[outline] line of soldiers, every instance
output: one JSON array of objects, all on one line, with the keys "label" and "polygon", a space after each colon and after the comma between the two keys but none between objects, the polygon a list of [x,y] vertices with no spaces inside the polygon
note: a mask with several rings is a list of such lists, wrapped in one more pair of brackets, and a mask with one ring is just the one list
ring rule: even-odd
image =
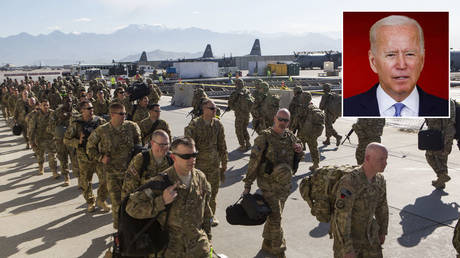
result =
[{"label": "line of soldiers", "polygon": [[[168,123],[160,118],[159,94],[155,91],[154,95],[141,98],[137,104],[132,103],[126,93],[127,85],[117,87],[114,98],[110,100],[110,92],[104,83],[92,82],[87,92],[77,78],[56,79],[52,85],[41,78],[36,82],[29,79],[19,82],[8,79],[2,83],[2,111],[7,120],[24,126],[24,137],[34,151],[39,165],[39,174],[44,174],[44,153],[48,154],[49,166],[54,177],[59,178],[55,156],[57,154],[65,184],[69,186],[68,156],[71,160],[73,176],[77,177],[90,213],[94,211],[96,205],[106,212],[112,209],[114,229],[118,229],[118,212],[122,200],[129,196],[126,210],[132,217],[150,219],[168,208],[169,215],[163,214],[159,218],[162,224],[167,224],[170,232],[170,244],[163,254],[164,257],[208,257],[211,250],[211,227],[219,224],[215,216],[217,192],[227,169],[228,155],[223,124],[216,118],[217,108],[214,102],[206,97],[197,101],[201,113],[184,128],[184,136],[171,142],[171,134]],[[262,249],[279,257],[285,257],[286,245],[281,225],[281,215],[291,188],[291,179],[304,155],[307,143],[314,163],[311,170],[319,167],[319,154],[317,140],[326,125],[326,145],[332,135],[338,146],[342,137],[331,127],[338,116],[327,109],[334,109],[333,105],[322,99],[319,109],[311,101],[311,94],[295,87],[295,97],[289,109],[279,109],[279,98],[269,92],[267,83],[258,80],[254,98],[245,87],[243,80],[237,79],[236,89],[229,98],[228,107],[236,112],[235,128],[241,151],[247,151],[251,146],[247,129],[249,122],[249,114],[253,114],[253,126],[258,135],[252,148],[243,193],[249,193],[255,179],[272,211],[264,226]],[[332,232],[334,237],[334,253],[336,257],[381,257],[381,247],[387,232],[388,218],[385,181],[379,173],[385,169],[388,152],[385,147],[379,143],[385,123],[384,119],[359,119],[352,127],[358,135],[359,142],[356,154],[357,163],[362,165],[360,172],[343,178],[340,183]],[[427,159],[439,177],[432,184],[437,188],[443,188],[448,180],[447,171],[447,156],[450,152],[453,138],[452,131],[455,114],[449,119],[427,119],[428,127],[448,131],[444,149],[435,153],[427,152]],[[163,180],[160,173],[165,173],[174,184],[161,192],[149,190],[134,191],[140,186],[150,182]],[[90,185],[95,171],[99,179],[99,188],[95,199]],[[361,218],[372,218],[375,214],[378,226],[371,238],[367,237],[369,227],[377,223],[371,219],[365,221]],[[149,151],[133,155],[136,149],[150,145]],[[366,192],[357,192],[361,184],[368,184]],[[76,87],[79,96],[78,105],[73,95]],[[137,122],[125,120],[128,114],[136,118]],[[325,85],[325,98],[329,98],[330,88]],[[61,99],[51,97],[57,92]],[[94,91],[98,99],[91,99]],[[106,201],[111,198],[112,208]],[[366,212],[366,216],[359,216],[360,212]]]}]

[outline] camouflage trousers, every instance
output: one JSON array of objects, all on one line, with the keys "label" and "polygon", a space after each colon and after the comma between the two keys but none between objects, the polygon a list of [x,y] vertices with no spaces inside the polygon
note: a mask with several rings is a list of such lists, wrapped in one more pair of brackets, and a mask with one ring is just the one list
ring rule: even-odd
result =
[{"label": "camouflage trousers", "polygon": [[119,210],[121,203],[121,196],[122,188],[124,177],[124,171],[109,171],[105,166],[104,169],[104,176],[106,177],[107,183],[107,188],[111,202],[112,206],[113,227],[118,230],[118,216]]},{"label": "camouflage trousers", "polygon": [[363,164],[365,156],[365,150],[368,144],[372,142],[376,142],[380,143],[381,142],[381,138],[379,137],[375,137],[373,138],[358,138],[358,145],[356,150],[355,155],[357,162],[358,165]]},{"label": "camouflage trousers", "polygon": [[8,108],[6,105],[2,105],[1,108],[2,108],[2,112],[3,116],[5,119],[9,119],[10,115]]},{"label": "camouflage trousers", "polygon": [[425,156],[428,163],[432,168],[436,174],[446,174],[448,173],[448,169],[447,165],[448,157],[452,149],[452,141],[448,141],[450,142],[445,143],[444,148],[443,150],[434,151],[430,151],[430,150],[426,151]]},{"label": "camouflage trousers", "polygon": [[[356,248],[356,246],[354,251],[356,256],[354,257],[359,258],[383,258],[383,256],[382,249],[380,245],[375,245],[377,246],[364,246]],[[342,252],[342,248],[336,243],[338,241],[334,241],[333,247],[334,253],[334,258],[341,258],[346,254]]]},{"label": "camouflage trousers", "polygon": [[60,166],[62,175],[68,175],[69,173],[69,159],[68,157],[70,156],[72,168],[72,171],[75,177],[79,177],[79,167],[76,154],[76,150],[74,148],[64,144],[63,142],[63,138],[57,138],[55,139],[56,147],[57,157],[60,163]]},{"label": "camouflage trousers", "polygon": [[100,163],[87,161],[79,160],[78,164],[80,169],[79,177],[82,189],[82,192],[87,204],[91,204],[95,203],[95,200],[92,189],[92,181],[93,175],[96,171],[98,178],[99,184],[97,192],[97,199],[102,201],[106,200],[108,196],[107,183],[102,169],[102,165]]},{"label": "camouflage trousers", "polygon": [[318,144],[317,139],[319,138],[314,136],[311,136],[307,137],[303,140],[302,141],[305,146],[305,141],[308,146],[310,153],[311,159],[314,165],[315,164],[319,164],[320,158],[320,156],[318,148]]},{"label": "camouflage trousers", "polygon": [[22,135],[24,139],[27,142],[25,143],[29,143],[29,140],[27,136],[27,123],[24,121],[18,121],[18,123],[22,128]]},{"label": "camouflage trousers", "polygon": [[248,132],[247,129],[249,122],[249,114],[235,113],[235,132],[240,146],[245,146],[250,144],[249,139],[250,141],[250,137]]},{"label": "camouflage trousers", "polygon": [[213,214],[215,214],[217,204],[216,201],[217,194],[220,186],[220,170],[218,165],[216,164],[210,166],[206,164],[205,165],[201,164],[196,164],[196,168],[203,172],[205,175],[208,182],[210,183],[211,187],[210,207],[212,211]]},{"label": "camouflage trousers", "polygon": [[48,159],[49,165],[52,171],[57,171],[57,164],[55,156],[56,154],[56,149],[55,142],[51,139],[37,139],[35,144],[37,145],[36,150],[36,154],[38,163],[42,165],[43,165],[45,160],[44,155],[46,153],[47,153],[47,157]]},{"label": "camouflage trousers", "polygon": [[268,216],[264,226],[263,235],[263,248],[273,254],[278,254],[283,253],[286,249],[286,242],[283,235],[283,230],[281,226],[281,218],[285,203],[286,199],[274,192],[266,191],[262,191],[263,196],[266,201],[273,212]]},{"label": "camouflage trousers", "polygon": [[[170,238],[168,246],[166,250],[158,257],[171,258],[175,258],[179,257],[188,258],[210,258],[210,249],[211,247],[210,242],[206,236],[203,236],[193,241],[187,240],[182,238],[175,235],[171,235],[170,231]],[[156,255],[151,255],[148,257],[154,258]],[[184,234],[180,234],[181,236]]]},{"label": "camouflage trousers", "polygon": [[326,138],[330,138],[331,136],[335,137],[339,136],[337,132],[333,127],[334,122],[337,120],[337,117],[332,115],[331,114],[326,112],[325,121],[325,134]]},{"label": "camouflage trousers", "polygon": [[453,245],[457,252],[457,257],[459,257],[460,255],[460,220],[458,220],[454,231],[454,235],[452,241]]}]

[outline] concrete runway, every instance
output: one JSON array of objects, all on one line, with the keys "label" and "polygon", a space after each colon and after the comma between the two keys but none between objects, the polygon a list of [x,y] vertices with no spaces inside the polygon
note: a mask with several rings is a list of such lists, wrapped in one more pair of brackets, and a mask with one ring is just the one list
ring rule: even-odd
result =
[{"label": "concrete runway", "polygon": [[[111,244],[112,220],[111,214],[98,211],[89,215],[86,211],[86,205],[80,191],[76,186],[76,179],[72,178],[70,187],[64,187],[62,177],[57,180],[52,178],[46,162],[45,176],[37,176],[38,165],[30,150],[26,150],[22,137],[13,136],[5,121],[0,119],[0,257],[102,257]],[[456,176],[460,171],[459,151],[455,142],[449,160],[449,172],[452,178],[444,191],[434,190],[430,183],[436,176],[425,160],[424,152],[417,149],[417,134],[405,132],[392,125],[385,127],[382,143],[389,149],[388,165],[384,174],[387,181],[387,194],[390,211],[389,232],[383,250],[385,257],[455,257],[455,251],[451,243],[454,228],[459,215],[460,189],[460,178]],[[236,201],[243,190],[242,179],[246,171],[250,152],[242,153],[237,150],[238,145],[234,131],[234,112],[228,112],[223,118],[229,154],[229,160],[226,180],[222,185],[218,195],[217,217],[221,222],[219,226],[213,229],[213,246],[216,251],[230,257],[269,257],[260,251],[262,240],[261,233],[264,226],[230,226],[225,219],[225,208]],[[286,203],[282,221],[287,245],[286,257],[332,257],[332,242],[328,234],[329,224],[320,223],[311,215],[307,203],[301,198],[297,188],[302,178],[309,175],[310,157],[308,152],[297,173],[294,177],[292,193]],[[319,138],[321,154],[321,165],[348,164],[355,164],[354,154],[358,138],[353,134],[351,138],[351,144],[347,142],[337,150],[334,145],[322,146],[323,137]],[[183,135],[183,129],[190,120],[184,118],[191,108],[177,108],[169,105],[170,97],[162,97],[160,103],[163,107],[162,117],[171,125],[173,136]],[[349,131],[354,120],[339,118],[334,126],[342,136]],[[319,97],[314,97],[315,102],[319,102]],[[97,186],[97,177],[93,187]]]}]

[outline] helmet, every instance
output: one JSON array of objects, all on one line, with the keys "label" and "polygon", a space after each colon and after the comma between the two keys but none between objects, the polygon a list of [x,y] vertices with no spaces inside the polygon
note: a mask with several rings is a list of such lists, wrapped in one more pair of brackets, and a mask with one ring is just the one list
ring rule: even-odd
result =
[{"label": "helmet", "polygon": [[311,102],[312,97],[311,93],[307,91],[308,92],[304,92],[303,91],[302,96],[304,96],[305,101],[307,104]]}]

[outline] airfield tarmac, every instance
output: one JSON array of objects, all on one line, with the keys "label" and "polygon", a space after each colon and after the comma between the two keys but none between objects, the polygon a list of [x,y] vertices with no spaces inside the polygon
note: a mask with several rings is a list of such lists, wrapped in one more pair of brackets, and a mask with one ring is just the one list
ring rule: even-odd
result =
[{"label": "airfield tarmac", "polygon": [[[87,213],[85,201],[76,185],[76,179],[72,178],[70,187],[64,187],[62,177],[58,180],[53,179],[46,162],[45,176],[37,176],[38,167],[31,150],[25,150],[25,145],[22,137],[13,136],[3,117],[0,121],[0,233],[0,257],[103,257],[111,242],[112,218],[110,213],[103,213],[98,210],[94,213]],[[384,257],[455,257],[455,251],[451,243],[454,228],[459,215],[460,189],[460,163],[458,159],[460,152],[454,142],[448,165],[451,179],[444,191],[434,190],[430,183],[436,176],[425,160],[425,152],[417,149],[417,133],[399,130],[406,124],[421,123],[422,119],[415,119],[408,122],[388,121],[381,141],[389,150],[388,165],[384,173],[387,183],[387,195],[390,212],[388,235],[383,246]],[[212,229],[214,250],[229,257],[268,257],[261,250],[263,226],[232,226],[225,221],[225,208],[236,202],[243,190],[242,179],[246,171],[250,152],[242,153],[237,150],[238,145],[234,131],[234,112],[228,112],[222,119],[225,129],[229,159],[226,180],[219,191],[216,216],[220,221],[220,225]],[[320,223],[311,215],[307,204],[301,197],[298,189],[301,179],[310,174],[308,167],[312,164],[308,152],[297,173],[292,179],[293,188],[285,206],[282,223],[287,244],[287,257],[333,257],[332,242],[328,234],[329,224]],[[334,145],[322,146],[323,136],[318,139],[321,156],[321,165],[356,164],[354,155],[358,137],[353,133],[351,140],[338,148]],[[170,106],[171,97],[162,97],[160,103],[164,112],[160,115],[171,125],[173,136],[183,135],[183,129],[190,120],[184,118],[191,109]],[[334,126],[341,136],[348,132],[355,119],[339,118]],[[97,177],[94,177],[94,188],[97,188]],[[315,96],[313,101],[318,103],[320,97]],[[452,97],[460,95],[455,89]],[[252,193],[257,188],[254,183]]]}]

